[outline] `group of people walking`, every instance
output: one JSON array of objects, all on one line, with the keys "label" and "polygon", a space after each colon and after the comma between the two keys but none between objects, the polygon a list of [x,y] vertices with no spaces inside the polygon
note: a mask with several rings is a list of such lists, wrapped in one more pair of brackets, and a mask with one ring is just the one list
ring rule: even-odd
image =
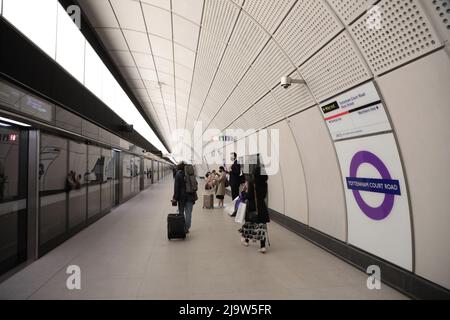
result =
[{"label": "group of people walking", "polygon": [[[267,225],[270,221],[268,209],[266,204],[268,176],[262,173],[261,166],[258,158],[258,162],[254,167],[250,174],[244,175],[238,162],[236,153],[232,153],[231,158],[232,164],[227,170],[224,165],[220,167],[218,171],[214,170],[205,174],[205,191],[214,193],[217,199],[219,208],[224,208],[224,202],[227,186],[231,187],[232,200],[245,206],[246,211],[245,222],[239,231],[241,235],[241,241],[244,246],[248,247],[251,241],[260,241],[260,253],[266,253],[267,237]],[[189,233],[192,221],[192,212],[193,206],[198,199],[197,193],[187,192],[186,185],[185,163],[180,163],[174,173],[175,184],[174,189],[173,204],[178,206],[179,214],[184,214],[186,221],[186,232]],[[238,208],[237,205],[232,216],[236,215]]]}]

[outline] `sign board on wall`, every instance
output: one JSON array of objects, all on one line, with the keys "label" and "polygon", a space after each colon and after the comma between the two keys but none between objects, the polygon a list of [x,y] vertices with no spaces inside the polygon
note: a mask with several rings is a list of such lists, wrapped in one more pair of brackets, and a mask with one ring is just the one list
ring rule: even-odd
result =
[{"label": "sign board on wall", "polygon": [[345,93],[337,97],[325,102],[320,106],[327,125],[334,141],[366,135],[381,132],[390,131],[391,127],[383,105],[375,87],[373,83],[369,82]]},{"label": "sign board on wall", "polygon": [[348,237],[349,243],[366,251],[376,255],[408,270],[412,270],[412,252],[411,225],[408,196],[402,167],[396,143],[392,133],[337,142],[335,144],[342,172],[347,205],[348,223]]}]

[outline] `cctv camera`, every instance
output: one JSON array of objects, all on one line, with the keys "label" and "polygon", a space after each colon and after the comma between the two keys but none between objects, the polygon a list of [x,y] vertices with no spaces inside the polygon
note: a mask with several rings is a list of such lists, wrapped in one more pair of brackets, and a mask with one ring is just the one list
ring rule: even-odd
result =
[{"label": "cctv camera", "polygon": [[284,89],[288,89],[291,85],[292,83],[292,79],[289,77],[282,77],[281,80],[281,85]]}]

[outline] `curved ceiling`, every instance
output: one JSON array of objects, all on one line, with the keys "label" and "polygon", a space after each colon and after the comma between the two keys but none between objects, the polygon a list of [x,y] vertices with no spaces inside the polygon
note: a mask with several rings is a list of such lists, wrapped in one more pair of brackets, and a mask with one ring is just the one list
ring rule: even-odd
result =
[{"label": "curved ceiling", "polygon": [[[388,56],[379,58],[373,51],[364,27],[369,18],[362,16],[376,0],[355,1],[321,0],[152,0],[79,0],[80,4],[125,78],[148,113],[158,123],[158,129],[170,144],[170,138],[175,129],[184,128],[192,131],[197,122],[201,120],[203,132],[208,128],[223,130],[227,128],[261,129],[311,107],[328,98],[365,81],[428,50],[433,50],[438,44],[431,41],[423,48],[414,50],[407,55]],[[279,86],[280,77],[292,74],[296,78],[306,80],[306,85],[296,85],[286,91]],[[383,0],[381,5],[394,6],[396,1]]]}]

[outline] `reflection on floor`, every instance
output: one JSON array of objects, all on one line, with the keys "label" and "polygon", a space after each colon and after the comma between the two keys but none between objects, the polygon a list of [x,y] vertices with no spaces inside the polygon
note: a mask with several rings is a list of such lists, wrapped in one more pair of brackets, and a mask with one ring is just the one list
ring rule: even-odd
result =
[{"label": "reflection on floor", "polygon": [[[220,209],[202,210],[200,202],[195,206],[191,233],[186,241],[168,242],[166,230],[166,215],[173,211],[170,202],[172,190],[172,179],[168,178],[164,182],[154,185],[37,261],[0,284],[0,299],[256,299],[405,299],[403,295],[385,285],[379,290],[368,290],[366,286],[367,275],[312,244],[274,223],[269,224],[271,247],[266,255],[258,254],[256,243],[248,248],[241,246],[237,224]],[[81,290],[67,290],[66,283],[69,276],[66,272],[68,265],[78,265],[81,269]]]}]

